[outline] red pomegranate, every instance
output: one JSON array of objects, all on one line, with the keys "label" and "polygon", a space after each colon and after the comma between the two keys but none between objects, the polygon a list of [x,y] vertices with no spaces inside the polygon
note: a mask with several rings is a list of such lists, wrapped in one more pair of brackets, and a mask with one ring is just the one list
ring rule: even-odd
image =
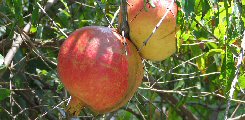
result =
[{"label": "red pomegranate", "polygon": [[[143,0],[128,0],[127,12],[128,14],[128,22],[130,30],[130,38],[140,51],[140,53],[143,58],[155,61],[160,61],[165,59],[171,55],[176,51],[176,40],[175,36],[176,26],[177,6],[175,2],[174,4],[174,0],[152,0],[152,2],[155,6],[156,7],[152,7],[148,1],[145,6]],[[162,23],[158,28],[156,32],[151,37],[146,45],[147,46],[142,47],[144,42],[150,35],[158,23],[162,18],[164,18]]]},{"label": "red pomegranate", "polygon": [[125,105],[131,98],[137,89],[141,84],[143,76],[143,66],[142,61],[136,49],[132,43],[128,40],[126,40],[128,46],[123,46],[123,38],[113,29],[106,27],[94,26],[90,26],[79,29],[72,33],[68,38],[63,44],[60,50],[58,57],[58,73],[61,80],[65,87],[68,91],[72,97],[67,110],[70,114],[74,115],[78,115],[83,107],[87,107],[96,113],[104,113],[113,111]]}]

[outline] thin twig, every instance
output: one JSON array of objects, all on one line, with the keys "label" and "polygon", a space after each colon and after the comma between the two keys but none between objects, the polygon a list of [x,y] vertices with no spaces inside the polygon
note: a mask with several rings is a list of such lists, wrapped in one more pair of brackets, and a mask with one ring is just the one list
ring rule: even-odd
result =
[{"label": "thin twig", "polygon": [[[163,93],[177,93],[182,95],[184,93],[188,93],[191,91],[186,91],[178,90],[180,91],[176,90],[163,90],[151,88],[150,90],[153,91]],[[198,95],[200,96],[204,96],[213,95],[221,98],[226,99],[226,97],[220,94],[218,94],[214,92],[193,92],[191,93],[202,94],[204,95]],[[245,103],[245,101],[240,100],[236,99],[231,99],[231,101],[242,103]],[[196,96],[191,96],[194,97]]]},{"label": "thin twig", "polygon": [[120,9],[120,5],[119,7],[115,13],[114,14],[112,19],[110,23],[110,25],[113,25],[115,19],[119,13]]},{"label": "thin twig", "polygon": [[124,110],[129,112],[135,116],[139,119],[142,119],[141,115],[136,112],[132,109],[128,107],[127,107],[125,108],[124,109]]},{"label": "thin twig", "polygon": [[[190,61],[195,59],[204,55],[206,53],[203,53],[190,59],[176,66],[171,69],[170,69],[168,73],[172,73],[170,72],[178,67],[180,67],[180,66],[185,64],[186,63],[190,62]],[[188,78],[183,78],[177,79],[177,81],[187,79],[191,79],[196,77],[200,77],[198,76],[191,76]],[[159,83],[157,82],[165,76],[162,76],[156,80],[152,85],[150,88],[151,88],[157,83]],[[201,74],[200,76],[202,76]],[[173,82],[172,80],[171,82]],[[215,74],[216,74],[216,73],[215,72]],[[205,75],[204,74],[204,76],[205,76]]]},{"label": "thin twig", "polygon": [[238,116],[234,118],[230,118],[227,120],[244,120],[245,118],[245,114]]},{"label": "thin twig", "polygon": [[[144,96],[138,92],[138,95],[144,99],[149,103],[155,107],[158,111],[161,111],[161,109],[157,106],[154,104],[148,99]],[[166,116],[167,116],[165,113],[163,114]]]},{"label": "thin twig", "polygon": [[4,111],[11,117],[13,117],[10,112],[1,106],[0,107],[3,111]]},{"label": "thin twig", "polygon": [[[242,103],[240,102],[239,102],[232,114],[231,117],[232,118],[233,118],[238,110]],[[244,99],[245,97],[244,95],[242,99]]]},{"label": "thin twig", "polygon": [[[219,72],[213,72],[211,73],[203,74],[195,76],[190,76],[186,78],[182,78],[174,79],[167,81],[160,82],[158,81],[164,77],[165,76],[162,76],[155,81],[153,82],[157,82],[154,84],[158,83],[156,84],[164,84],[168,83],[181,81],[186,80],[190,80],[196,78],[203,77],[211,75],[218,75],[221,73]],[[145,83],[150,83],[148,82],[142,82]]]},{"label": "thin twig", "polygon": [[162,18],[160,20],[155,27],[150,35],[143,43],[143,44],[139,50],[140,52],[145,45],[146,47],[146,45],[155,32],[157,31],[159,27],[162,23],[163,21],[171,10],[174,5],[174,0],[172,0],[172,1],[166,11]]},{"label": "thin twig", "polygon": [[241,47],[241,51],[239,55],[238,60],[236,67],[237,68],[235,72],[235,76],[232,82],[230,91],[228,100],[225,114],[225,120],[228,118],[229,109],[231,102],[232,97],[233,99],[233,95],[235,90],[236,84],[238,81],[240,68],[244,57],[245,43],[245,32],[244,30],[243,37]]},{"label": "thin twig", "polygon": [[200,57],[206,54],[204,53],[201,54],[196,56],[178,65],[174,67],[170,70],[168,71],[170,72],[175,69],[183,65],[188,62]]},{"label": "thin twig", "polygon": [[36,120],[43,117],[49,113],[50,112],[57,108],[65,102],[69,100],[69,98],[61,102],[48,111],[47,111],[40,116],[34,119]]},{"label": "thin twig", "polygon": [[203,25],[195,18],[193,17],[192,19],[206,31],[217,41],[219,41],[219,39],[209,30]]},{"label": "thin twig", "polygon": [[106,14],[102,8],[100,4],[102,3],[98,0],[96,0],[96,2],[98,5],[100,9],[104,15],[105,18],[111,28],[115,28],[113,26],[106,15]]},{"label": "thin twig", "polygon": [[135,104],[135,106],[139,112],[141,116],[142,119],[145,120],[147,119],[145,118],[143,113],[141,111],[137,104]]},{"label": "thin twig", "polygon": [[[198,120],[198,119],[190,110],[189,111],[185,105],[183,105],[179,106],[177,109],[176,107],[176,112],[180,115],[185,119],[192,120]],[[168,93],[156,91],[154,92],[157,92],[162,99],[167,101],[170,105],[174,107],[175,106],[177,105],[179,101],[173,96]],[[156,90],[161,90],[161,87],[157,85],[156,85],[152,88]],[[151,77],[150,76],[149,82],[150,80],[151,84],[153,84],[155,80]],[[146,77],[144,77],[144,81],[148,81]]]},{"label": "thin twig", "polygon": [[48,0],[45,6],[44,7],[44,11],[48,11],[52,5],[56,3],[58,0]]},{"label": "thin twig", "polygon": [[67,33],[64,33],[64,32],[55,22],[46,12],[44,8],[46,7],[42,8],[42,7],[37,1],[37,4],[42,11],[52,22],[55,27],[67,38],[69,36],[65,34]]},{"label": "thin twig", "polygon": [[[15,39],[12,44],[12,46],[9,50],[7,54],[4,59],[4,63],[5,67],[8,67],[12,61],[16,53],[20,46],[26,38],[23,38],[21,37],[25,35],[21,34],[18,34],[16,38],[13,39]],[[45,8],[45,10],[43,9],[44,12],[50,8],[53,4],[57,2],[57,0],[49,0],[47,4],[44,8]],[[31,26],[31,22],[28,22],[26,26],[24,27],[23,32],[24,33],[28,33],[30,30]],[[1,12],[0,11],[0,16],[7,19],[7,21],[11,22],[12,23],[13,23],[8,17]],[[0,78],[1,78],[5,71],[3,71],[2,73],[1,71]],[[17,28],[19,29],[18,25]],[[21,33],[20,30],[19,32]]]},{"label": "thin twig", "polygon": [[[20,109],[22,110],[12,117],[15,119],[24,112],[28,110],[34,109],[35,108],[44,107],[48,107],[48,105],[39,105],[41,106],[36,106],[28,108]],[[28,116],[27,115],[27,117],[28,117]]]}]

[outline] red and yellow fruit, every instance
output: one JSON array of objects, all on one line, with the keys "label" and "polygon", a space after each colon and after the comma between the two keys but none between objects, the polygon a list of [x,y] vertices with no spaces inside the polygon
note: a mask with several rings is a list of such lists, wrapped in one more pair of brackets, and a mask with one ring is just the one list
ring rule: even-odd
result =
[{"label": "red and yellow fruit", "polygon": [[[144,9],[144,1],[142,0],[128,0],[127,13],[128,11],[128,22],[130,30],[130,38],[140,51],[140,53],[143,58],[155,61],[160,61],[165,59],[171,55],[176,51],[176,40],[175,35],[176,27],[177,5],[174,3],[173,5],[173,0],[152,0],[155,6],[154,9],[148,2],[145,7]],[[167,14],[163,21],[161,25],[160,25],[158,29],[149,40],[149,42],[143,48],[143,42],[147,40],[147,39],[150,35],[157,24],[160,20],[166,14],[166,12]],[[170,10],[168,13],[167,13],[169,8]]]},{"label": "red and yellow fruit", "polygon": [[[58,58],[58,73],[62,82],[72,97],[68,109],[69,114],[78,115],[83,107],[87,107],[96,113],[104,113],[113,111],[125,105],[133,95],[137,89],[141,84],[143,76],[143,66],[142,61],[134,45],[128,40],[126,40],[127,46],[123,46],[123,38],[114,30],[110,28],[104,27],[94,26],[90,26],[79,29],[72,33],[68,38],[63,44],[60,50]],[[127,54],[124,52],[127,51]]]}]

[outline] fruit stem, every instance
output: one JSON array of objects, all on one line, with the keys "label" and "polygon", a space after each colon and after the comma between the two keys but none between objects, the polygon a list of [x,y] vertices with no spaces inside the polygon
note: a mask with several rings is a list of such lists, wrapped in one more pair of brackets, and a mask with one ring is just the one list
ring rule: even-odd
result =
[{"label": "fruit stem", "polygon": [[75,97],[72,97],[66,109],[67,117],[69,119],[73,117],[77,117],[80,113],[81,111],[85,106],[85,105],[82,101]]},{"label": "fruit stem", "polygon": [[122,9],[122,14],[121,21],[123,22],[119,23],[119,32],[121,35],[124,30],[124,33],[123,37],[129,38],[129,28],[128,24],[127,11],[127,0],[121,0],[121,4],[120,9]]}]

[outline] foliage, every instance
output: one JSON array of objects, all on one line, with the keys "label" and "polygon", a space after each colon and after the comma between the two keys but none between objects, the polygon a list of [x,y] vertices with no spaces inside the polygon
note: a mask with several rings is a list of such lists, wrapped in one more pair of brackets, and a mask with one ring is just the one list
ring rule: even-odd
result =
[{"label": "foliage", "polygon": [[[176,35],[178,42],[178,51],[173,55],[167,59],[161,62],[153,62],[144,60],[145,70],[145,76],[144,81],[138,91],[126,106],[117,111],[103,115],[95,115],[89,109],[84,109],[79,116],[80,119],[92,118],[101,119],[111,119],[115,118],[120,120],[141,119],[164,119],[177,120],[184,119],[187,115],[188,111],[199,119],[224,119],[232,83],[236,75],[236,70],[238,70],[240,76],[236,85],[231,105],[228,111],[228,117],[245,114],[245,96],[244,92],[245,86],[244,59],[239,69],[237,68],[238,57],[242,49],[241,44],[243,37],[245,17],[245,0],[178,0],[177,3],[180,9],[177,18],[179,29]],[[71,32],[81,27],[94,25],[101,26],[109,26],[110,22],[116,29],[118,20],[117,15],[120,4],[120,0],[103,0],[99,1],[89,0],[60,0],[49,8],[45,14],[42,10],[46,4],[50,3],[46,0],[1,0],[0,3],[0,107],[0,119],[61,119],[65,117],[65,110],[69,96],[59,79],[56,71],[57,61],[57,55],[61,44]],[[16,53],[11,64],[6,67],[3,62],[5,57],[9,51],[13,42],[18,39],[19,34],[24,41]],[[31,26],[30,31],[25,33],[21,30],[30,22]],[[183,111],[185,107],[187,111]]]}]

